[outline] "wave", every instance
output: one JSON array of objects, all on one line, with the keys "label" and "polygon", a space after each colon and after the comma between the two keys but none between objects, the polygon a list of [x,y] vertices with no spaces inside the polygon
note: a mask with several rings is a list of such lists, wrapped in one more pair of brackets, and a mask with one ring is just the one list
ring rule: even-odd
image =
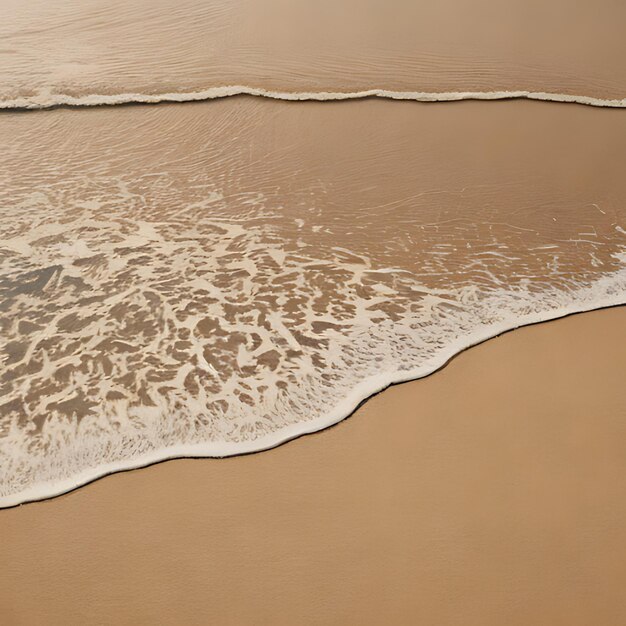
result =
[{"label": "wave", "polygon": [[351,106],[298,106],[259,98],[242,98],[208,105],[95,109],[84,115],[63,108],[43,115],[0,115],[0,137],[6,138],[0,178],[0,507],[59,494],[106,474],[181,456],[228,456],[266,449],[341,421],[365,398],[392,383],[428,375],[461,350],[506,330],[572,313],[626,303],[626,248],[622,180],[618,158],[626,136],[626,119],[582,107],[533,106],[522,101],[494,107],[424,107],[417,116],[411,104],[378,100],[354,102]]},{"label": "wave", "polygon": [[274,91],[256,87],[231,85],[207,88],[203,90],[188,92],[172,92],[156,94],[129,93],[107,94],[92,94],[77,96],[44,92],[35,95],[19,97],[0,101],[0,109],[11,110],[28,110],[47,109],[59,107],[89,107],[123,105],[135,103],[142,104],[175,103],[202,101],[242,95],[254,96],[287,101],[336,101],[369,98],[383,98],[395,100],[411,100],[419,102],[446,102],[466,100],[485,100],[522,99],[579,104],[597,107],[626,108],[626,99],[604,99],[591,96],[518,90],[514,91],[465,91],[439,92],[397,91],[382,89],[372,89],[350,92],[332,91]]},{"label": "wave", "polygon": [[[128,450],[115,450],[115,445],[97,440],[82,443],[78,461],[84,468],[68,478],[39,483],[16,493],[0,494],[0,509],[9,508],[23,504],[57,497],[111,474],[146,467],[163,461],[186,458],[223,458],[261,452],[277,447],[305,435],[321,431],[346,419],[369,398],[393,385],[426,377],[441,369],[454,357],[465,350],[507,332],[526,326],[558,319],[572,315],[600,309],[626,305],[626,271],[620,271],[609,277],[604,277],[594,285],[579,290],[570,303],[548,311],[521,313],[530,301],[518,301],[517,312],[509,310],[506,319],[478,328],[471,334],[452,341],[421,365],[407,370],[379,373],[369,376],[356,385],[326,414],[308,422],[293,423],[256,440],[239,442],[210,442],[179,444],[150,450],[151,442],[145,431],[135,445],[146,449],[132,457],[94,463],[85,469],[85,457],[96,449],[99,457],[117,452],[126,455]],[[504,298],[496,297],[491,304],[502,311],[511,302],[510,294],[503,294]]]}]

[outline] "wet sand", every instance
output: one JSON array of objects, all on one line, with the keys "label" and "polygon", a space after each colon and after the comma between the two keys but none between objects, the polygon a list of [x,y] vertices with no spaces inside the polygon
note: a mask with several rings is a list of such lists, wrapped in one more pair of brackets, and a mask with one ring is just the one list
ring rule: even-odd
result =
[{"label": "wet sand", "polygon": [[349,419],[335,427],[265,453],[222,460],[180,460],[109,477],[62,497],[0,512],[0,616],[5,624],[221,624],[321,624],[556,625],[622,624],[625,613],[626,502],[623,479],[626,469],[626,402],[624,392],[626,308],[619,307],[520,329],[468,350],[430,378],[393,387],[370,400]]},{"label": "wet sand", "polygon": [[623,35],[626,4],[612,0],[573,3],[568,0],[507,0],[441,0],[403,1],[359,0],[292,2],[285,0],[143,0],[102,2],[98,0],[64,0],[24,2],[9,1],[10,10],[0,27],[0,102],[22,97],[42,105],[54,103],[56,94],[84,97],[89,95],[191,93],[227,85],[240,85],[284,92],[351,92],[377,88],[405,92],[483,92],[521,90],[622,99],[626,98],[626,45]]}]

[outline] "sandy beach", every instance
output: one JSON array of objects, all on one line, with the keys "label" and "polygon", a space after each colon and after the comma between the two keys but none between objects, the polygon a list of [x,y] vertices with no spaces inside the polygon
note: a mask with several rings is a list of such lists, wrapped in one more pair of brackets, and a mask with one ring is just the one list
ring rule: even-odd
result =
[{"label": "sandy beach", "polygon": [[513,331],[462,353],[440,372],[420,381],[399,385],[379,394],[337,427],[299,439],[267,453],[221,460],[178,460],[105,478],[60,498],[0,511],[0,602],[4,623],[13,625],[134,624],[320,624],[557,625],[622,624],[625,611],[626,502],[622,480],[626,469],[626,403],[624,392],[626,309],[621,307],[575,316]]},{"label": "sandy beach", "polygon": [[0,267],[0,626],[622,626],[626,621],[626,393],[626,74],[625,1],[541,0],[0,0]]}]

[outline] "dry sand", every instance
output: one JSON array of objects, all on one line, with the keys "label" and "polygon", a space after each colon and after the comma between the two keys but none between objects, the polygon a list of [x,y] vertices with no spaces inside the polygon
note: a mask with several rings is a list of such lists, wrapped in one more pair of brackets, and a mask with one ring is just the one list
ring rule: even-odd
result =
[{"label": "dry sand", "polygon": [[353,417],[333,428],[261,454],[223,460],[181,460],[112,476],[60,498],[0,512],[0,622],[11,625],[138,624],[395,624],[532,625],[623,624],[626,613],[626,521],[626,400],[624,393],[626,307],[620,307],[517,330],[465,352],[438,373],[426,379],[394,387],[368,401]]}]

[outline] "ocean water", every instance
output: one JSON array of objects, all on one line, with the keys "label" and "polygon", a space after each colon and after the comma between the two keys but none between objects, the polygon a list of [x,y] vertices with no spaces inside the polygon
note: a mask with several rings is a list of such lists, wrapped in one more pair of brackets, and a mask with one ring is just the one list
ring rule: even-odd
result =
[{"label": "ocean water", "polygon": [[[381,8],[375,3],[345,40],[339,27],[349,18],[329,4],[310,16],[308,32],[287,4],[205,3],[52,3],[16,4],[2,29],[0,140],[3,152],[0,180],[0,507],[52,496],[110,472],[177,456],[224,456],[262,450],[344,419],[366,397],[390,384],[430,374],[462,349],[514,327],[626,301],[626,118],[622,111],[625,77],[600,58],[610,59],[612,21],[599,14],[585,28],[605,33],[604,57],[591,55],[576,75],[567,71],[580,58],[574,46],[554,54],[551,72],[528,61],[537,50],[489,61],[495,41],[478,53],[455,29],[440,42],[431,36],[416,47],[409,28],[396,42],[385,23],[373,42],[367,37]],[[606,108],[521,99],[492,102],[422,103],[370,98],[347,102],[291,102],[248,95],[176,104],[85,107],[105,101],[178,99],[163,94],[191,94],[240,84],[253,91],[351,95],[353,90],[387,90],[464,97],[470,92],[491,98],[509,90],[610,106]],[[328,56],[315,57],[315,29],[329,22],[337,27]],[[277,34],[271,47],[259,20],[272,18]],[[429,24],[439,24],[450,12],[432,8]],[[496,30],[477,19],[469,24],[478,32]],[[484,57],[484,64],[461,54],[466,49]],[[440,45],[452,51],[439,66]],[[401,2],[398,11],[415,11]]]},{"label": "ocean water", "polygon": [[584,101],[589,104],[624,106],[626,97],[626,42],[623,36],[626,4],[615,0],[573,3],[569,0],[511,0],[505,3],[494,0],[321,0],[297,3],[291,0],[35,0],[4,0],[0,12],[0,107],[43,107],[63,103],[93,104],[132,101],[192,100],[238,93],[262,93],[283,98],[321,98],[352,97],[366,93],[425,100],[522,95],[543,99]]}]

